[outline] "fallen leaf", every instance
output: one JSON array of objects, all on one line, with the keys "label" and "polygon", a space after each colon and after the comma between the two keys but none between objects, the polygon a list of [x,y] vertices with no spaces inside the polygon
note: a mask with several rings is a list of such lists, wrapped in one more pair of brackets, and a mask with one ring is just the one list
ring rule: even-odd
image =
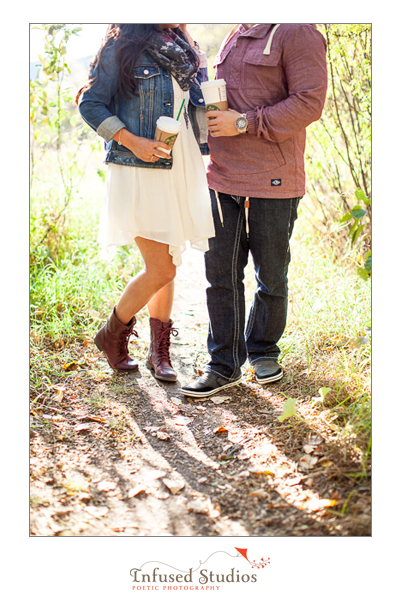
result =
[{"label": "fallen leaf", "polygon": [[203,483],[207,481],[207,477],[203,477],[199,479],[198,482],[199,484]]},{"label": "fallen leaf", "polygon": [[98,518],[100,518],[104,516],[108,513],[109,509],[107,507],[93,506],[88,506],[84,509],[92,516]]},{"label": "fallen leaf", "polygon": [[308,454],[312,453],[314,451],[315,447],[313,445],[305,444],[303,447],[304,452],[306,452]]},{"label": "fallen leaf", "polygon": [[189,418],[182,416],[178,416],[174,421],[176,425],[183,426],[187,425],[193,420]]},{"label": "fallen leaf", "polygon": [[294,486],[299,484],[302,480],[304,478],[300,477],[296,477],[298,478],[295,478],[285,481],[286,485],[290,486]]},{"label": "fallen leaf", "polygon": [[320,462],[320,464],[321,466],[326,468],[332,466],[333,464],[333,462],[329,460],[324,460]]},{"label": "fallen leaf", "polygon": [[336,500],[328,499],[313,499],[307,503],[307,509],[314,512],[327,508],[335,506],[336,502]]},{"label": "fallen leaf", "polygon": [[142,485],[140,484],[132,488],[128,493],[128,498],[132,498],[143,492],[146,492],[146,488]]},{"label": "fallen leaf", "polygon": [[319,446],[320,444],[324,442],[324,439],[319,435],[315,435],[317,436],[313,436],[308,440],[307,444],[315,446]]},{"label": "fallen leaf", "polygon": [[170,440],[170,437],[166,432],[160,431],[156,433],[156,437],[161,440],[163,441],[167,441]]},{"label": "fallen leaf", "polygon": [[95,310],[91,309],[89,309],[88,312],[89,316],[93,318],[94,319],[100,319],[100,315],[101,316],[99,312]]},{"label": "fallen leaf", "polygon": [[227,400],[230,400],[230,397],[226,396],[218,396],[211,398],[211,399],[214,404],[221,404]]},{"label": "fallen leaf", "polygon": [[74,427],[75,432],[76,431],[80,431],[89,430],[93,427],[89,424],[79,424]]},{"label": "fallen leaf", "polygon": [[223,433],[228,431],[229,430],[225,428],[225,427],[221,425],[221,426],[215,429],[214,432],[215,433]]},{"label": "fallen leaf", "polygon": [[192,501],[187,505],[188,510],[196,513],[203,514],[208,514],[210,508],[207,502],[205,502],[199,499],[196,499]]},{"label": "fallen leaf", "polygon": [[325,452],[325,449],[323,445],[322,444],[320,445],[315,447],[314,454],[316,456],[324,456]]},{"label": "fallen leaf", "polygon": [[115,489],[117,485],[115,482],[107,481],[103,481],[99,483],[97,487],[99,491],[110,491]]},{"label": "fallen leaf", "polygon": [[80,418],[84,419],[88,419],[88,420],[100,423],[104,423],[106,422],[105,419],[99,417],[88,415],[85,416]]},{"label": "fallen leaf", "polygon": [[170,496],[170,494],[166,492],[158,491],[157,491],[152,495],[156,498],[160,500],[165,500],[169,498]]},{"label": "fallen leaf", "polygon": [[286,419],[296,415],[296,411],[295,407],[296,403],[296,399],[292,398],[290,399],[289,399],[284,403],[282,416],[278,417],[278,421],[282,422]]},{"label": "fallen leaf", "polygon": [[181,405],[182,405],[182,400],[176,397],[171,397],[170,400],[173,404],[178,406]]},{"label": "fallen leaf", "polygon": [[269,497],[270,495],[266,491],[262,489],[258,489],[258,490],[251,491],[249,495],[250,497],[254,497],[260,499],[264,499]]},{"label": "fallen leaf", "polygon": [[240,472],[237,476],[237,478],[242,478],[242,477],[246,478],[250,476],[250,472],[247,470]]},{"label": "fallen leaf", "polygon": [[63,365],[64,370],[68,372],[71,371],[76,370],[78,369],[78,365],[77,361],[73,361],[69,363]]},{"label": "fallen leaf", "polygon": [[256,474],[259,475],[263,474],[268,475],[275,476],[275,473],[263,466],[259,465],[260,466],[255,466],[249,467],[248,471],[252,474]]},{"label": "fallen leaf", "polygon": [[298,465],[301,470],[307,470],[312,468],[318,462],[318,458],[306,454],[300,458]]},{"label": "fallen leaf", "polygon": [[51,401],[54,401],[59,402],[63,399],[65,388],[54,388],[56,389],[56,393],[52,396]]},{"label": "fallen leaf", "polygon": [[170,491],[174,495],[184,488],[185,484],[184,482],[180,482],[169,479],[162,479],[162,480],[165,485]]}]

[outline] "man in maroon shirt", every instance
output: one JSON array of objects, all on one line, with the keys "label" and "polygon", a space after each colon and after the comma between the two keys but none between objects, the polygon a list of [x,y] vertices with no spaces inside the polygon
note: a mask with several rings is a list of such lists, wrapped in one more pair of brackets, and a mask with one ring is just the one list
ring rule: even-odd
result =
[{"label": "man in maroon shirt", "polygon": [[[238,383],[241,378],[241,368],[247,358],[254,369],[257,382],[262,383],[277,381],[284,375],[278,360],[280,351],[278,343],[286,325],[288,292],[287,275],[290,258],[289,242],[297,215],[298,204],[305,191],[304,155],[307,126],[321,117],[327,89],[326,48],[324,38],[313,24],[243,24],[234,27],[225,39],[215,60],[216,79],[225,79],[229,110],[207,112],[211,158],[207,173],[211,193],[216,234],[205,257],[209,319],[208,351],[211,357],[203,375],[193,383],[181,389],[188,396],[205,397]],[[250,251],[253,259],[257,286],[245,330],[244,271]]]}]

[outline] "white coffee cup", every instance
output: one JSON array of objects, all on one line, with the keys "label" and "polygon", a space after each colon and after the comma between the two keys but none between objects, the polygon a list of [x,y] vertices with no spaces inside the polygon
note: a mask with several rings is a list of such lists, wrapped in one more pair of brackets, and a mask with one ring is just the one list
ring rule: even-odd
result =
[{"label": "white coffee cup", "polygon": [[213,110],[221,110],[223,111],[228,110],[228,106],[226,90],[226,83],[224,79],[219,79],[215,80],[207,81],[201,83],[201,87],[206,107],[206,111]]},{"label": "white coffee cup", "polygon": [[169,154],[170,153],[182,126],[180,122],[170,117],[164,116],[160,116],[156,122],[155,141],[161,141],[167,144],[171,148],[167,150],[163,148],[158,149]]}]

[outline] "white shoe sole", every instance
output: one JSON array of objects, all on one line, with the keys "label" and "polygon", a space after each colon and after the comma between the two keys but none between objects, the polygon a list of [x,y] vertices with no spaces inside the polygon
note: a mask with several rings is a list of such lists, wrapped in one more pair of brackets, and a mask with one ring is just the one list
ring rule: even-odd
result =
[{"label": "white shoe sole", "polygon": [[238,384],[241,380],[241,376],[239,379],[217,388],[217,389],[206,392],[187,391],[182,388],[182,392],[185,396],[192,397],[198,397],[205,398],[218,393],[219,392],[225,389]]},{"label": "white shoe sole", "polygon": [[280,380],[283,376],[283,371],[281,371],[281,372],[274,376],[267,378],[260,379],[256,377],[256,381],[261,384],[271,383],[272,382]]}]

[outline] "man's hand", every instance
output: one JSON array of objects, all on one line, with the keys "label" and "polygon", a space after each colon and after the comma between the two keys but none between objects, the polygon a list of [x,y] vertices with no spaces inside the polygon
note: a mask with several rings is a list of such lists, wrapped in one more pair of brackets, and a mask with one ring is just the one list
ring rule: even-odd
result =
[{"label": "man's hand", "polygon": [[205,115],[207,119],[207,126],[212,137],[231,136],[240,135],[235,124],[238,117],[239,117],[240,113],[232,109],[228,109],[228,111],[208,111]]}]

